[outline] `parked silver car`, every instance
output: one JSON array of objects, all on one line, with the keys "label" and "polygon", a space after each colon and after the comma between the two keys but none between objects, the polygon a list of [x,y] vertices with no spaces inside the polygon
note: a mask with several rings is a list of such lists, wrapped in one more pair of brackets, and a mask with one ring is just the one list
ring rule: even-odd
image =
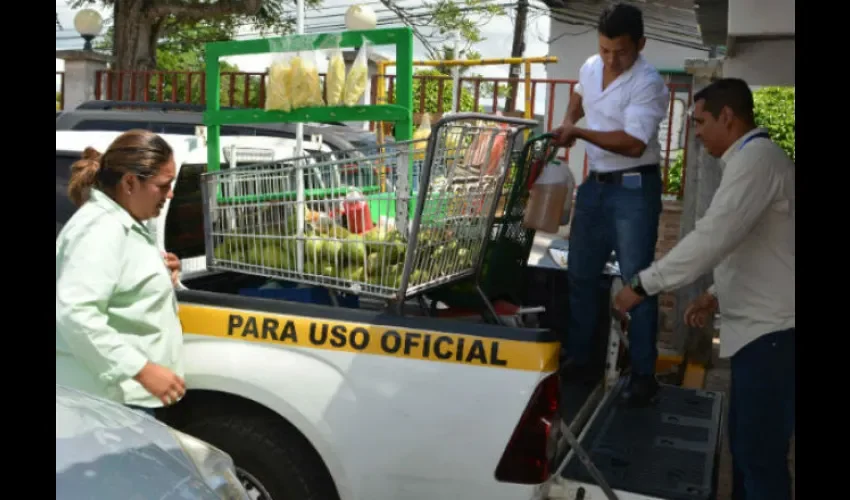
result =
[{"label": "parked silver car", "polygon": [[56,384],[56,500],[107,499],[146,500],[150,499],[175,500],[249,500],[250,496],[239,482],[230,456],[206,443],[169,427],[149,416],[115,403]]}]

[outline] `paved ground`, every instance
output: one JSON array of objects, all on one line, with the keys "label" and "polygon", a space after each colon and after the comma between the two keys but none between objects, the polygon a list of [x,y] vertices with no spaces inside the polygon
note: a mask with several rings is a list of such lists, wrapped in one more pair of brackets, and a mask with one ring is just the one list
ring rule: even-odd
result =
[{"label": "paved ground", "polygon": [[[713,363],[713,367],[707,371],[705,385],[705,389],[723,391],[728,394],[730,379],[730,370],[728,360],[722,360],[717,357],[718,344],[715,344]],[[718,482],[718,489],[717,500],[731,500],[732,477],[731,476],[731,457],[729,453],[728,442],[726,438],[726,430],[724,425],[723,433],[724,433],[723,445]],[[795,475],[795,452],[794,439],[792,439],[791,452],[789,458],[792,480]],[[728,409],[724,406],[724,412]]]}]

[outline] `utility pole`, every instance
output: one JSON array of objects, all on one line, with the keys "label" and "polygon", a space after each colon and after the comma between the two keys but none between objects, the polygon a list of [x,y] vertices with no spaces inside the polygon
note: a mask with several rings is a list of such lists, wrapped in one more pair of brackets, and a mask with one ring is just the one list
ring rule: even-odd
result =
[{"label": "utility pole", "polygon": [[[525,49],[525,35],[526,23],[529,5],[529,0],[518,0],[512,48],[511,57],[522,57]],[[510,91],[505,104],[505,111],[510,112],[515,111],[517,94],[519,83],[519,77],[522,65],[513,63],[510,67],[509,83],[510,87]],[[495,87],[498,88],[498,83]]]}]

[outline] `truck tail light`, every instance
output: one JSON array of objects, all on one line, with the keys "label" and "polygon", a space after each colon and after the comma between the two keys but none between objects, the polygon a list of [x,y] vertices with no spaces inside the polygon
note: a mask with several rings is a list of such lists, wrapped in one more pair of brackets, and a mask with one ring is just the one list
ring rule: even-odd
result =
[{"label": "truck tail light", "polygon": [[525,484],[539,484],[545,482],[554,470],[559,420],[560,379],[557,372],[544,378],[536,388],[511,437],[496,469],[495,476],[498,481]]}]

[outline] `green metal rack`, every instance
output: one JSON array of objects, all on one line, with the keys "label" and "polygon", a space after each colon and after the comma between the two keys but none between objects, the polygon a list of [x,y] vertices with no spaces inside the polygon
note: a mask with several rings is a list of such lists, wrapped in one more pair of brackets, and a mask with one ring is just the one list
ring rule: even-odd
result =
[{"label": "green metal rack", "polygon": [[[207,43],[205,48],[207,109],[204,115],[204,123],[207,127],[208,172],[220,171],[220,126],[230,124],[376,121],[395,122],[395,137],[398,142],[412,139],[413,129],[413,98],[412,94],[413,74],[413,32],[410,27],[285,36],[280,38],[217,42]],[[361,46],[365,38],[374,46],[395,46],[397,63],[396,87],[398,96],[395,104],[352,106],[328,106],[304,108],[288,112],[278,111],[269,111],[259,108],[221,110],[220,101],[221,86],[220,67],[220,58],[231,56],[321,50],[331,47],[354,48]]]}]

